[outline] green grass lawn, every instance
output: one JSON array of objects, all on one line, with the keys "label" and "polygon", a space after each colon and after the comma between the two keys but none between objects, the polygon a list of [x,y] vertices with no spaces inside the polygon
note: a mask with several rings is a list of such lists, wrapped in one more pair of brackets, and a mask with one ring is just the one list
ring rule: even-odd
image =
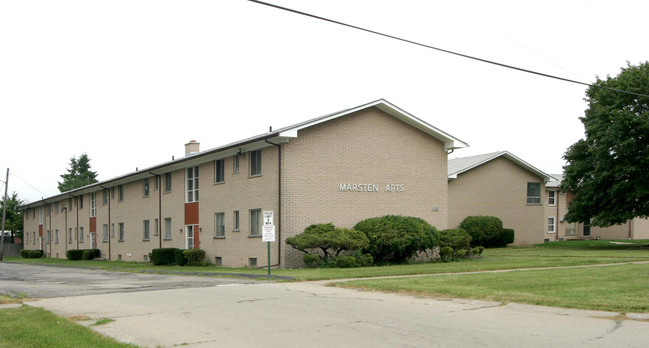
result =
[{"label": "green grass lawn", "polygon": [[[449,273],[505,269],[549,267],[629,262],[634,261],[649,261],[649,240],[617,241],[630,244],[614,244],[609,241],[599,240],[597,241],[573,241],[545,243],[533,246],[486,249],[481,258],[449,263],[426,263],[343,269],[282,269],[272,270],[273,275],[289,276],[299,280],[321,280],[403,275]],[[8,257],[7,261],[42,264],[69,265],[111,270],[160,272],[211,272],[215,274],[229,274],[238,273],[263,275],[267,273],[267,269],[232,268],[209,266],[200,267],[154,266],[149,263],[118,261],[71,261],[63,259],[42,258],[38,259],[25,259],[18,257]]]},{"label": "green grass lawn", "polygon": [[352,287],[384,291],[414,293],[421,295],[440,296],[491,300],[491,301],[524,303],[553,306],[611,311],[647,313],[649,309],[649,264],[622,264],[611,266],[601,267],[558,269],[472,274],[427,276],[407,278],[371,279],[338,283],[337,286]]},{"label": "green grass lawn", "polygon": [[45,347],[55,348],[60,347],[119,347],[137,347],[133,345],[120,343],[111,338],[102,335],[92,330],[42,309],[23,305],[22,307],[0,309],[0,348]]}]

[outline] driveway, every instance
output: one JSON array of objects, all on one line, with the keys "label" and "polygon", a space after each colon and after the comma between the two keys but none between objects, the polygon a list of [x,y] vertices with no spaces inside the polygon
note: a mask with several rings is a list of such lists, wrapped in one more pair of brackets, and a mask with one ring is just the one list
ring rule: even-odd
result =
[{"label": "driveway", "polygon": [[76,268],[31,265],[15,263],[0,262],[0,294],[25,296],[31,298],[43,298],[76,296],[122,292],[149,291],[168,289],[207,287],[224,284],[251,283],[257,282],[250,279],[221,278],[209,277],[190,277],[186,276],[117,272]]},{"label": "driveway", "polygon": [[[324,286],[322,282],[260,283],[233,282],[201,286],[144,291],[116,292],[97,295],[51,298],[27,303],[33,306],[41,307],[63,316],[86,316],[88,325],[101,318],[109,318],[115,321],[92,328],[122,341],[145,347],[169,347],[177,345],[196,347],[441,347],[646,347],[649,323],[613,313],[472,300],[419,297],[379,292],[371,292]],[[183,277],[188,284],[197,277]]]}]

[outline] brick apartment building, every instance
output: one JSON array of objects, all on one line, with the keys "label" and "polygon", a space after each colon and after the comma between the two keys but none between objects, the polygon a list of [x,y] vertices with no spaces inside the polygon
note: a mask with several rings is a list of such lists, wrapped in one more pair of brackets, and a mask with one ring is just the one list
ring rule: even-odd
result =
[{"label": "brick apartment building", "polygon": [[67,250],[98,248],[106,260],[147,261],[151,249],[168,247],[204,249],[210,262],[230,266],[267,266],[267,245],[261,241],[263,211],[273,211],[276,241],[271,244],[271,264],[282,268],[302,265],[302,254],[285,243],[286,238],[301,233],[309,224],[331,222],[340,227],[351,227],[362,219],[390,214],[396,214],[420,217],[439,229],[447,228],[448,209],[447,152],[469,145],[432,126],[383,99],[205,151],[200,151],[198,142],[192,141],[187,144],[185,157],[24,205],[25,249],[42,249],[49,257],[64,258]]}]

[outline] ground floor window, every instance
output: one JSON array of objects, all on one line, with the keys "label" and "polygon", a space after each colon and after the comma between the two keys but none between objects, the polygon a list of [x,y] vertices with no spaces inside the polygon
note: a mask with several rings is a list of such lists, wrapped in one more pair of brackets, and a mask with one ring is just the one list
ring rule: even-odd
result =
[{"label": "ground floor window", "polygon": [[548,233],[555,233],[556,231],[556,221],[555,217],[548,217],[548,227],[547,229]]},{"label": "ground floor window", "polygon": [[124,241],[125,233],[124,223],[118,223],[118,241]]},{"label": "ground floor window", "polygon": [[261,224],[261,209],[252,209],[254,210],[250,210],[250,236],[260,236]]},{"label": "ground floor window", "polygon": [[225,228],[224,213],[216,213],[215,216],[215,237],[217,238],[221,238],[225,237]]},{"label": "ground floor window", "polygon": [[186,228],[186,249],[193,249],[194,247],[194,226],[192,225],[187,225]]},{"label": "ground floor window", "polygon": [[108,224],[104,224],[103,227],[103,240],[104,242],[108,242],[109,238]]},{"label": "ground floor window", "polygon": [[172,239],[172,219],[170,218],[165,218],[164,221],[164,226],[165,230],[164,235],[164,239],[168,240]]},{"label": "ground floor window", "polygon": [[576,223],[567,223],[566,225],[565,234],[567,236],[574,235],[578,234],[577,233]]}]

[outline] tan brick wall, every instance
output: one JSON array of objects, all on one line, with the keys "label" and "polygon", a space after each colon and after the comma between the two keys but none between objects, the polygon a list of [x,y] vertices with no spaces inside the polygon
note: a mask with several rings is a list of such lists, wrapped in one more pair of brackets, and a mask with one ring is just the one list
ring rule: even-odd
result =
[{"label": "tan brick wall", "polygon": [[[443,143],[420,131],[375,108],[371,108],[302,130],[298,138],[283,146],[282,239],[302,232],[309,224],[333,222],[336,226],[350,228],[363,219],[391,214],[421,217],[439,229],[447,228],[447,156]],[[302,254],[283,243],[283,265],[288,266],[302,265]],[[340,192],[339,184],[378,184],[378,192]],[[403,192],[385,192],[386,185],[403,185]]]},{"label": "tan brick wall", "polygon": [[544,209],[543,204],[533,205],[527,205],[527,182],[540,182],[542,195],[541,199],[542,203],[546,200],[542,178],[538,177],[503,157],[493,160],[460,175],[449,182],[449,228],[457,227],[468,216],[495,216],[501,219],[505,228],[513,228],[515,232],[515,245],[529,245],[543,242],[545,234]]}]

